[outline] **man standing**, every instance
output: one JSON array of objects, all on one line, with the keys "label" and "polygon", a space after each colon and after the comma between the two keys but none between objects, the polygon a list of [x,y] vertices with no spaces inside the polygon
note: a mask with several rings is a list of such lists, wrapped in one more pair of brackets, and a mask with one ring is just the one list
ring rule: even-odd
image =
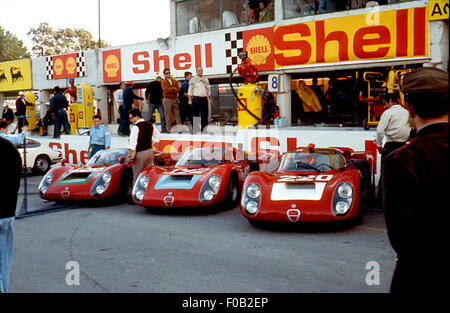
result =
[{"label": "man standing", "polygon": [[110,133],[107,127],[101,124],[101,116],[97,115],[94,115],[93,118],[94,125],[90,129],[90,138],[88,147],[89,159],[93,157],[97,151],[101,151],[99,150],[109,149],[111,145]]},{"label": "man standing", "polygon": [[133,103],[135,99],[144,100],[143,98],[136,95],[133,90],[133,81],[128,81],[126,87],[123,92],[123,102],[119,128],[119,135],[124,136],[129,136],[130,134],[130,128],[129,113],[132,109],[133,107]]},{"label": "man standing", "polygon": [[0,208],[0,293],[4,293],[8,292],[10,273],[13,256],[13,242],[15,213],[16,209],[18,192],[20,187],[20,183],[22,171],[22,161],[19,153],[13,144],[1,137],[0,139],[0,163],[8,165],[3,167],[2,172],[4,179],[0,179],[0,194],[2,201]]},{"label": "man standing", "polygon": [[191,79],[189,83],[188,96],[188,104],[192,105],[193,117],[201,116],[201,131],[208,125],[208,99],[212,106],[212,102],[211,91],[209,81],[207,77],[203,76],[203,70],[201,66],[196,68],[197,75]]},{"label": "man standing", "polygon": [[143,169],[153,164],[154,158],[152,143],[152,139],[159,142],[158,138],[160,134],[157,129],[155,129],[151,123],[142,119],[141,112],[137,109],[132,109],[129,115],[130,121],[136,126],[132,128],[129,141],[129,151],[128,158],[131,163],[132,161],[133,177],[133,184]]},{"label": "man standing", "polygon": [[445,292],[439,284],[435,284],[436,280],[446,283],[447,261],[446,252],[448,233],[447,219],[443,217],[450,206],[448,194],[449,179],[448,178],[448,73],[435,68],[419,68],[405,75],[401,88],[406,93],[407,107],[417,132],[414,140],[386,156],[382,175],[383,203],[389,240],[397,255],[397,262],[392,279],[391,288],[392,293],[404,292],[410,294],[433,292],[434,293]]},{"label": "man standing", "polygon": [[[376,131],[376,143],[378,150],[381,154],[382,160],[388,154],[394,150],[404,145],[409,137],[411,129],[409,122],[409,113],[399,102],[399,96],[392,94],[388,94],[383,97],[383,102],[386,109],[381,116]],[[383,148],[383,139],[386,138],[386,141]]]},{"label": "man standing", "polygon": [[65,134],[70,134],[70,125],[68,121],[67,114],[67,109],[69,105],[67,100],[65,96],[61,92],[60,88],[57,86],[54,87],[55,94],[50,101],[50,105],[51,113],[54,113],[55,117],[54,138],[60,138],[61,126],[63,126]]},{"label": "man standing", "polygon": [[26,106],[28,105],[32,105],[25,100],[24,95],[25,95],[23,91],[19,91],[19,96],[15,103],[16,107],[16,111],[15,115],[17,116],[18,121],[17,128],[16,128],[20,134],[22,128],[27,125],[28,125],[28,123],[26,119]]},{"label": "man standing", "polygon": [[192,73],[190,72],[185,72],[184,74],[185,80],[182,84],[180,88],[181,88],[181,90],[179,94],[179,107],[181,122],[183,124],[187,121],[188,121],[192,124],[193,123],[192,118],[192,105],[187,102],[189,101],[188,96],[189,82],[192,77]]},{"label": "man standing", "polygon": [[8,105],[7,102],[4,102],[3,107],[2,118],[8,125],[14,122],[14,114],[12,110]]},{"label": "man standing", "polygon": [[177,81],[171,77],[170,71],[167,67],[164,71],[165,79],[161,81],[161,86],[163,90],[163,104],[165,116],[167,131],[171,132],[170,131],[172,127],[172,117],[176,118],[175,119],[176,125],[181,125],[181,121],[177,98],[180,88]]},{"label": "man standing", "polygon": [[155,109],[157,109],[159,113],[160,117],[161,125],[161,132],[166,132],[166,124],[163,106],[162,100],[163,96],[163,90],[161,86],[161,83],[164,78],[164,75],[158,74],[155,79],[155,81],[151,82],[147,87],[145,93],[146,101],[149,106],[149,121],[153,114]]},{"label": "man standing", "polygon": [[[124,90],[126,86],[124,82],[120,82],[118,90],[114,92],[114,98],[116,106],[115,109],[119,114],[119,123],[120,125],[120,120],[123,103],[123,90]],[[118,130],[118,134],[120,135],[120,133]]]}]

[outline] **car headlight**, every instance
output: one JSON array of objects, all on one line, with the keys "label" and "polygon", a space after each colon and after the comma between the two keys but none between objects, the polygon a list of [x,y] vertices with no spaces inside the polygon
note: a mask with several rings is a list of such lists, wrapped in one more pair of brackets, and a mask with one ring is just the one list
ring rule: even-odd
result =
[{"label": "car headlight", "polygon": [[343,183],[338,187],[337,192],[340,198],[345,199],[352,197],[353,191],[353,189],[351,185],[347,183]]},{"label": "car headlight", "polygon": [[347,202],[342,201],[338,201],[336,204],[336,213],[339,214],[346,214],[348,211],[350,207],[349,203]]},{"label": "car headlight", "polygon": [[111,178],[112,176],[110,172],[105,172],[102,176],[102,178],[105,183],[109,183],[111,180]]},{"label": "car headlight", "polygon": [[220,181],[221,183],[220,177],[216,175],[213,175],[209,177],[208,182],[209,186],[216,192],[217,192],[220,186]]},{"label": "car headlight", "polygon": [[105,188],[103,185],[98,185],[96,188],[96,193],[100,195],[103,194],[106,189]]},{"label": "car headlight", "polygon": [[48,189],[49,186],[53,180],[54,176],[54,173],[52,172],[48,172],[41,181],[41,182],[39,185],[38,190],[42,193],[40,194],[44,195]]},{"label": "car headlight", "polygon": [[135,194],[135,198],[139,201],[143,201],[142,200],[144,196],[144,191],[142,190],[137,190]]},{"label": "car headlight", "polygon": [[260,194],[260,186],[258,184],[254,183],[253,183],[248,186],[246,191],[248,196],[253,199],[259,198]]},{"label": "car headlight", "polygon": [[255,201],[249,201],[245,207],[245,210],[250,214],[255,214],[257,212],[258,208],[258,203]]},{"label": "car headlight", "polygon": [[53,173],[48,173],[50,174],[46,175],[45,180],[45,182],[49,185],[50,185],[52,181],[54,176]]},{"label": "car headlight", "polygon": [[149,180],[148,176],[147,176],[144,175],[139,178],[139,183],[140,187],[143,187],[141,188],[146,189],[148,185]]},{"label": "car headlight", "polygon": [[215,195],[213,191],[209,189],[208,189],[204,192],[203,197],[204,199],[208,201],[212,200],[214,196]]},{"label": "car headlight", "polygon": [[103,194],[107,189],[110,183],[112,177],[112,173],[110,172],[105,172],[97,177],[90,190],[90,194],[94,196],[99,196]]}]

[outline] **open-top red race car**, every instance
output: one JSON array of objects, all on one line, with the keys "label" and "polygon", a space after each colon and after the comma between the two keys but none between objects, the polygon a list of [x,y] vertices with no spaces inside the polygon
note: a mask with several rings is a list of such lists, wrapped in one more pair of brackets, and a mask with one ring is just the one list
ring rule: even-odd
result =
[{"label": "open-top red race car", "polygon": [[[128,149],[114,149],[102,150],[98,152],[89,160],[85,166],[78,166],[66,164],[65,160],[62,161],[60,166],[53,167],[43,178],[38,188],[42,199],[57,201],[73,201],[103,199],[116,196],[124,200],[127,199],[131,200],[131,195],[133,176],[131,165],[127,160]],[[175,164],[169,153],[155,152],[155,163],[162,166]]]},{"label": "open-top red race car", "polygon": [[133,199],[136,204],[149,208],[169,208],[180,207],[184,208],[195,207],[206,207],[225,202],[231,209],[239,202],[241,190],[246,177],[250,171],[250,162],[238,156],[245,154],[239,149],[209,148],[192,148],[185,151],[174,167],[165,167],[155,166],[142,171],[133,188]]},{"label": "open-top red race car", "polygon": [[251,222],[263,221],[272,222],[323,222],[347,220],[351,220],[356,223],[361,223],[363,214],[362,205],[362,198],[368,195],[371,185],[371,166],[364,152],[356,152],[349,148],[315,148],[312,143],[307,147],[286,152],[282,155],[278,169],[270,173],[266,172],[252,172],[246,179],[241,200],[241,213]]}]

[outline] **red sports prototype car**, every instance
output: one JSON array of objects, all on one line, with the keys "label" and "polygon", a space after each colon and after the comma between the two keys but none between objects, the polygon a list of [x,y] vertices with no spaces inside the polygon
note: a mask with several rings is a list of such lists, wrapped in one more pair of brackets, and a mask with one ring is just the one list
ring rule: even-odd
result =
[{"label": "red sports prototype car", "polygon": [[358,223],[362,222],[362,196],[367,194],[371,184],[371,169],[364,152],[355,152],[348,148],[315,148],[312,144],[305,148],[300,148],[283,154],[278,169],[271,173],[263,172],[252,172],[246,179],[241,200],[241,213],[251,222],[263,221],[270,222],[322,222],[348,220]]},{"label": "red sports prototype car", "polygon": [[[127,160],[128,149],[110,149],[99,151],[89,160],[85,166],[77,166],[65,164],[65,160],[61,161],[61,166],[54,167],[44,176],[38,188],[42,199],[57,201],[73,201],[103,199],[117,196],[123,199],[131,199],[131,195],[133,176],[131,165]],[[155,152],[155,164],[162,165],[172,165],[176,162],[173,161],[168,153]]]},{"label": "red sports prototype car", "polygon": [[149,208],[156,207],[160,208],[189,207],[206,207],[222,203],[228,203],[231,208],[238,203],[243,184],[250,171],[250,162],[246,160],[236,160],[236,155],[244,155],[235,149],[229,150],[222,148],[196,148],[186,150],[174,167],[166,167],[155,166],[144,170],[137,179],[133,189],[133,199],[136,204]]}]

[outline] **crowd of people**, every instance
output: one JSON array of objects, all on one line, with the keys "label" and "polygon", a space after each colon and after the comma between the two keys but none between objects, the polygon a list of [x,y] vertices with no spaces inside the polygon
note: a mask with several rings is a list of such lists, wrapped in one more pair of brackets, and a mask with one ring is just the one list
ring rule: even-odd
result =
[{"label": "crowd of people", "polygon": [[[120,117],[118,134],[122,136],[129,136],[129,126],[130,124],[128,116],[132,109],[140,109],[143,120],[155,122],[153,115],[156,109],[160,118],[161,132],[166,133],[171,132],[175,126],[186,125],[194,126],[195,117],[199,117],[201,131],[209,124],[212,102],[211,89],[209,81],[207,77],[203,75],[203,67],[197,67],[195,76],[190,72],[185,72],[184,76],[184,80],[180,86],[179,82],[172,76],[169,68],[165,68],[162,73],[158,73],[153,81],[149,83],[145,90],[145,98],[139,96],[134,93],[132,87],[134,82],[120,83],[120,89],[114,92],[114,98],[117,103]],[[124,96],[127,92],[127,87],[130,91],[128,96]],[[143,101],[142,105],[139,101]]]}]

